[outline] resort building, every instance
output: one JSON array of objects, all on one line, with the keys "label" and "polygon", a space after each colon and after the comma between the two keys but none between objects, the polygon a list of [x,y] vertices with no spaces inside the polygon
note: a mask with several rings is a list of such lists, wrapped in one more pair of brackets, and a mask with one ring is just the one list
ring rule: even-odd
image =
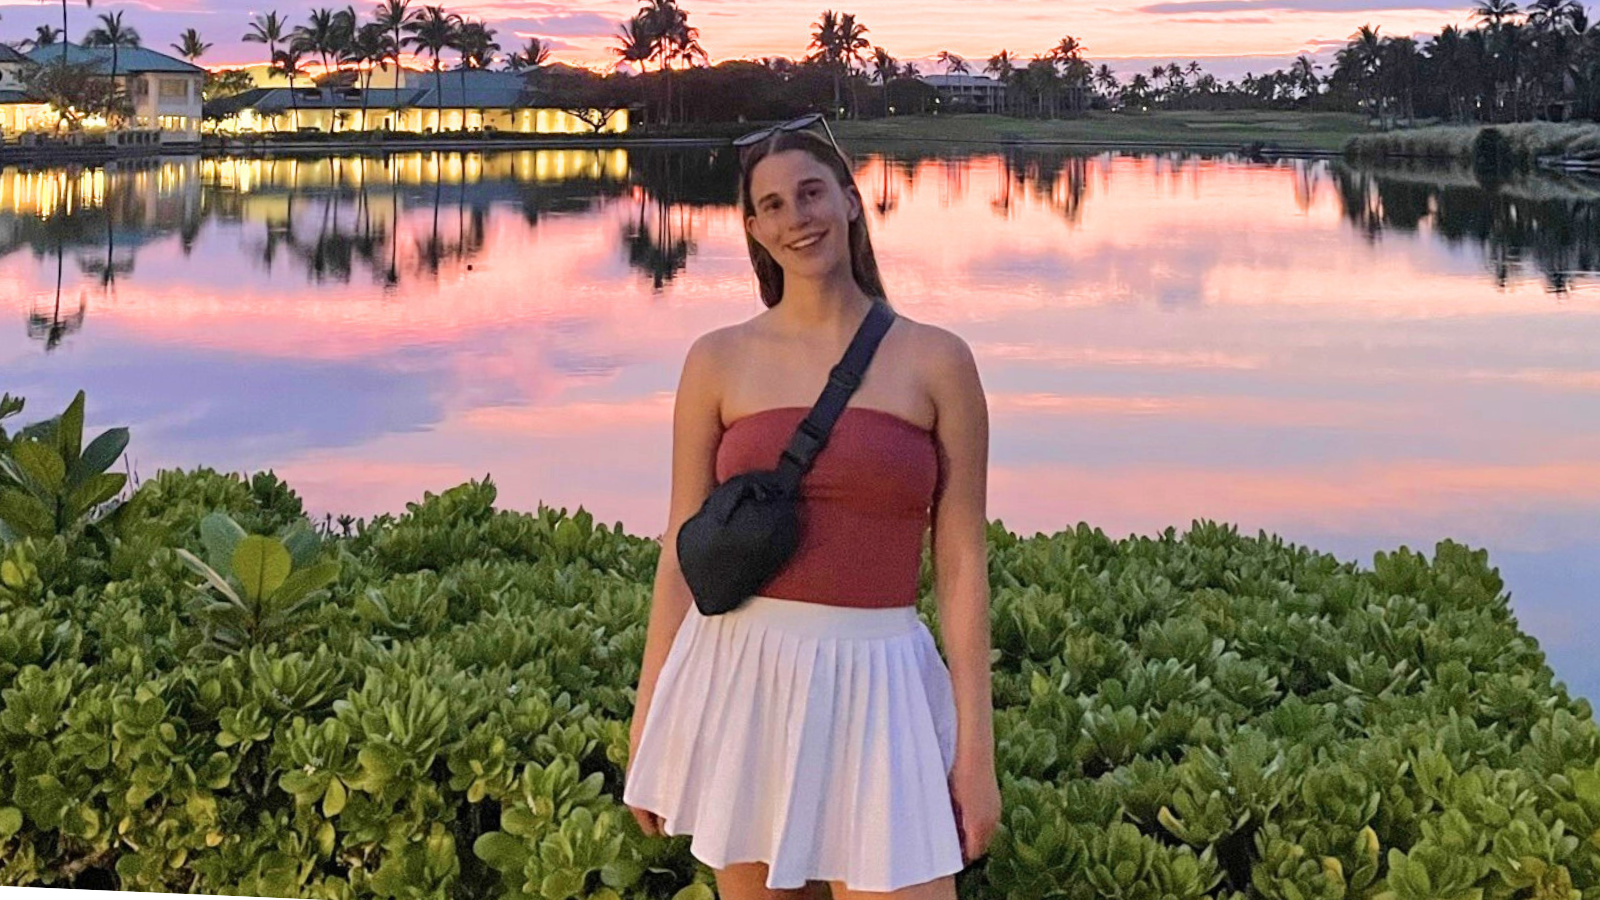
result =
[{"label": "resort building", "polygon": [[[95,74],[114,77],[133,105],[133,117],[125,124],[134,129],[159,131],[161,143],[193,143],[199,140],[204,70],[198,66],[147,48],[122,46],[118,48],[89,47],[60,42],[32,49],[25,57],[35,65],[59,64],[64,52],[69,65],[86,65]],[[54,116],[51,112],[48,123],[35,123],[30,130],[55,129]],[[114,57],[116,70],[112,71]]]},{"label": "resort building", "polygon": [[967,111],[985,113],[1000,113],[1006,110],[1006,84],[986,75],[949,74],[921,76],[920,80],[936,89],[943,105],[956,107]]},{"label": "resort building", "polygon": [[479,69],[455,70],[438,73],[403,71],[398,86],[364,90],[360,81],[348,87],[298,85],[294,88],[259,88],[206,103],[204,112],[208,131],[230,134],[288,131],[331,132],[385,130],[421,133],[473,130],[550,134],[621,133],[629,129],[628,109],[579,111],[541,106],[538,92],[529,87],[522,74]]},{"label": "resort building", "polygon": [[55,118],[49,111],[48,105],[31,96],[26,90],[25,73],[32,65],[28,58],[8,45],[0,44],[0,138],[44,126],[46,118],[52,126]]}]

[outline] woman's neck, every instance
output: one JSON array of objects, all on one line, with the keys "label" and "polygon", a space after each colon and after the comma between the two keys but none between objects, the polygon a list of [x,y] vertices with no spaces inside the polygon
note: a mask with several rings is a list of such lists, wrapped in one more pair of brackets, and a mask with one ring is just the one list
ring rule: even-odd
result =
[{"label": "woman's neck", "polygon": [[822,279],[795,279],[786,276],[782,300],[771,312],[783,329],[801,333],[853,333],[874,300],[859,287],[846,265],[842,273]]}]

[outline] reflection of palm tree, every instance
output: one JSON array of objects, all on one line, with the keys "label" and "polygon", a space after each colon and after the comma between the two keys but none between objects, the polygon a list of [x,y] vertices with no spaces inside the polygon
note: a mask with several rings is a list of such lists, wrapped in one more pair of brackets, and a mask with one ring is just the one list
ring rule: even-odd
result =
[{"label": "reflection of palm tree", "polygon": [[1014,152],[1008,149],[1001,154],[1001,165],[1000,172],[1001,178],[1000,195],[991,201],[991,208],[997,213],[1004,217],[1009,218],[1013,208],[1012,189],[1015,167]]},{"label": "reflection of palm tree", "polygon": [[680,272],[684,270],[694,247],[682,219],[683,207],[656,197],[655,205],[656,215],[653,229],[645,217],[642,197],[639,220],[625,227],[623,237],[629,264],[650,275],[654,289],[659,291]]},{"label": "reflection of palm tree", "polygon": [[385,284],[389,287],[395,286],[398,282],[398,273],[397,258],[399,238],[399,202],[398,172],[391,159],[388,164],[390,169],[391,216],[390,225],[393,232],[390,242],[390,256],[389,265],[385,275]]},{"label": "reflection of palm tree", "polygon": [[882,174],[882,178],[877,197],[874,207],[881,219],[886,218],[888,213],[898,207],[898,193],[893,188],[891,181],[891,161],[887,155],[880,155],[878,161]]},{"label": "reflection of palm tree", "polygon": [[46,352],[53,351],[65,336],[81,329],[86,315],[86,303],[80,294],[77,311],[65,319],[61,318],[61,298],[64,269],[64,245],[58,238],[56,251],[57,261],[57,273],[53,310],[48,317],[38,310],[31,310],[27,322],[27,333],[30,338],[44,339]]},{"label": "reflection of palm tree", "polygon": [[134,264],[132,257],[120,261],[115,258],[115,225],[120,222],[137,227],[144,219],[142,207],[138,197],[130,190],[123,189],[120,180],[113,174],[108,179],[103,207],[105,226],[105,255],[103,260],[80,260],[80,266],[85,273],[96,275],[103,292],[114,292],[117,275],[132,273]]}]

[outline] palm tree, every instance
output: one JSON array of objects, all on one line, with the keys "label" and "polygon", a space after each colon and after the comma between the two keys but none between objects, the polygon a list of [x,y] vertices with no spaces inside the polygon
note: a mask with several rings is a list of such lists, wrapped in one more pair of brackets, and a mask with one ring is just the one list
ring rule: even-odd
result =
[{"label": "palm tree", "polygon": [[895,78],[898,71],[898,63],[884,47],[875,47],[872,58],[873,69],[882,86],[885,114],[887,118],[891,113],[890,109],[889,88],[890,82]]},{"label": "palm tree", "polygon": [[1055,101],[1060,79],[1060,74],[1053,59],[1042,55],[1035,55],[1028,64],[1025,70],[1030,90],[1038,96],[1038,109],[1040,117],[1044,117],[1047,97],[1050,102],[1050,118],[1055,116]]},{"label": "palm tree", "polygon": [[1092,76],[1092,66],[1083,57],[1085,46],[1076,38],[1069,35],[1063,37],[1051,52],[1050,57],[1062,67],[1062,81],[1071,91],[1071,105],[1074,112],[1081,111],[1084,94],[1083,88]]},{"label": "palm tree", "polygon": [[380,0],[374,14],[374,23],[389,35],[388,47],[396,67],[397,79],[399,75],[400,55],[405,43],[402,37],[402,32],[408,23],[416,17],[417,13],[409,8],[411,0]]},{"label": "palm tree", "polygon": [[1006,90],[1007,112],[1011,112],[1011,89],[1016,78],[1017,68],[1017,61],[1015,56],[1010,53],[1008,49],[1003,49],[986,60],[984,72],[994,77],[1004,85]]},{"label": "palm tree", "polygon": [[1520,12],[1518,4],[1513,0],[1479,0],[1471,12],[1471,16],[1483,19],[1492,28],[1499,28],[1505,20],[1517,16]]},{"label": "palm tree", "polygon": [[269,51],[269,65],[274,64],[277,58],[277,43],[287,40],[286,22],[274,11],[258,17],[250,23],[250,30],[242,36],[242,41],[266,44]]},{"label": "palm tree", "polygon": [[1151,83],[1144,73],[1136,73],[1125,91],[1124,103],[1130,99],[1143,104],[1148,100],[1151,90]]},{"label": "palm tree", "polygon": [[1103,63],[1095,73],[1093,77],[1094,82],[1108,99],[1117,96],[1121,86],[1119,80],[1108,64]]},{"label": "palm tree", "polygon": [[806,61],[819,64],[832,75],[833,85],[833,109],[836,114],[841,102],[839,79],[835,66],[840,56],[839,17],[832,9],[824,11],[816,22],[812,23],[814,29],[808,49],[814,51],[806,57]]},{"label": "palm tree", "polygon": [[300,125],[298,115],[298,96],[294,86],[295,78],[306,74],[303,64],[305,49],[301,43],[291,41],[283,50],[277,51],[273,59],[270,71],[283,75],[288,79],[293,112],[291,131],[298,132]]},{"label": "palm tree", "polygon": [[1299,90],[1303,91],[1308,98],[1315,97],[1319,92],[1320,79],[1316,71],[1318,67],[1307,55],[1299,55],[1291,68],[1292,80]]},{"label": "palm tree", "polygon": [[[61,64],[64,70],[68,63],[68,49],[66,45],[66,36],[69,32],[68,21],[68,0],[62,0],[62,25],[59,30],[58,35],[62,43],[62,51],[60,55]],[[93,5],[93,0],[85,0],[85,6],[90,9]],[[42,29],[35,34],[43,36]],[[54,41],[45,43],[45,47],[51,45]]]},{"label": "palm tree", "polygon": [[[839,18],[839,33],[841,53],[841,62],[846,76],[852,75],[858,66],[864,66],[863,54],[872,46],[865,36],[869,31],[867,27],[856,22],[854,14],[846,13]],[[852,102],[852,116],[855,116],[855,108],[859,105]],[[851,81],[852,97],[854,99],[854,81]]]},{"label": "palm tree", "polygon": [[941,50],[937,56],[937,60],[946,66],[946,74],[970,74],[970,67],[964,58],[947,50]]},{"label": "palm tree", "polygon": [[24,39],[22,43],[36,48],[50,46],[56,43],[63,31],[47,24],[36,26],[35,37]]},{"label": "palm tree", "polygon": [[618,56],[616,66],[627,64],[637,72],[644,70],[644,64],[654,53],[648,33],[648,25],[637,15],[623,22],[614,38],[616,42],[611,48],[613,53]]},{"label": "palm tree", "polygon": [[116,78],[119,67],[118,51],[121,46],[139,47],[141,39],[137,31],[130,26],[124,26],[122,22],[122,11],[111,13],[102,13],[99,17],[102,24],[86,33],[82,42],[85,46],[110,47],[112,51],[112,63],[107,75],[113,97],[116,93]]},{"label": "palm tree", "polygon": [[338,26],[332,10],[325,8],[311,10],[306,25],[296,26],[291,34],[291,39],[299,42],[307,50],[320,56],[325,73],[330,69],[329,56],[337,50],[336,34]]},{"label": "palm tree", "polygon": [[348,6],[344,9],[335,12],[333,18],[333,26],[329,39],[329,51],[334,63],[334,71],[337,73],[342,71],[343,60],[349,55],[359,26],[358,17],[353,7]]},{"label": "palm tree", "polygon": [[370,88],[375,66],[387,69],[390,52],[390,39],[383,23],[373,22],[361,26],[352,39],[341,57],[341,61],[353,64],[359,72],[365,68],[362,96],[361,131],[367,131]]},{"label": "palm tree", "polygon": [[826,66],[833,76],[834,96],[833,110],[841,109],[841,79],[851,68],[850,60],[859,60],[861,52],[870,46],[865,36],[870,29],[856,22],[853,14],[837,14],[828,9],[815,24],[811,46],[816,52],[808,59]]},{"label": "palm tree", "polygon": [[670,125],[673,96],[671,70],[673,62],[680,59],[691,60],[705,55],[698,42],[698,29],[688,25],[688,14],[678,4],[677,0],[646,0],[636,16],[642,27],[642,36],[646,38],[665,78],[666,86],[666,120]]},{"label": "palm tree", "polygon": [[[500,49],[500,45],[493,40],[496,30],[488,28],[482,21],[474,20],[463,23],[458,34],[456,48],[461,52],[460,73],[463,110],[462,115],[463,129],[465,129],[466,83],[466,69],[486,69],[492,64],[494,53]],[[480,109],[480,125],[482,120],[482,113]]]},{"label": "palm tree", "polygon": [[1428,58],[1433,62],[1441,88],[1446,95],[1449,104],[1451,121],[1465,122],[1467,118],[1464,86],[1467,80],[1464,76],[1463,64],[1466,60],[1467,48],[1465,37],[1457,26],[1449,25],[1442,29],[1439,35],[1432,38],[1425,49]]},{"label": "palm tree", "polygon": [[200,57],[213,45],[202,41],[197,30],[191,27],[180,35],[180,42],[171,44],[180,56],[192,63]]},{"label": "palm tree", "polygon": [[506,62],[508,70],[519,72],[526,68],[536,70],[541,69],[548,61],[551,51],[550,47],[538,37],[531,37],[526,40],[522,49],[509,55]]},{"label": "palm tree", "polygon": [[1368,97],[1369,107],[1377,107],[1381,129],[1387,126],[1384,117],[1384,100],[1381,84],[1384,74],[1382,70],[1384,59],[1383,46],[1387,39],[1379,36],[1379,28],[1364,24],[1351,38],[1349,43],[1338,54],[1338,64],[1350,71],[1352,79]]},{"label": "palm tree", "polygon": [[429,53],[433,57],[432,69],[435,75],[436,109],[435,133],[442,131],[442,79],[440,58],[443,51],[456,48],[462,23],[460,15],[445,12],[441,5],[423,6],[418,15],[402,27],[409,34],[405,42]]}]

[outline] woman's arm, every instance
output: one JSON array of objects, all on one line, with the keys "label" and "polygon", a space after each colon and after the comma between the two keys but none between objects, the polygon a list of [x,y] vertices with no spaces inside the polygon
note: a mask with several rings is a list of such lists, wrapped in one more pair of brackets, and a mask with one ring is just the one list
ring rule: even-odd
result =
[{"label": "woman's arm", "polygon": [[938,446],[940,475],[932,510],[932,553],[939,627],[952,678],[958,715],[957,757],[971,764],[993,765],[994,748],[991,683],[986,498],[989,429],[986,401],[973,356],[965,341],[953,334],[937,329],[938,352],[928,355],[933,362],[927,375],[936,408],[935,432]]},{"label": "woman's arm", "polygon": [[629,741],[636,747],[659,674],[693,597],[681,571],[676,553],[676,538],[681,525],[698,510],[715,486],[715,453],[722,431],[719,393],[719,363],[715,349],[721,342],[719,330],[699,337],[687,351],[674,404],[671,489],[667,530],[664,534],[654,584],[641,671]]}]

